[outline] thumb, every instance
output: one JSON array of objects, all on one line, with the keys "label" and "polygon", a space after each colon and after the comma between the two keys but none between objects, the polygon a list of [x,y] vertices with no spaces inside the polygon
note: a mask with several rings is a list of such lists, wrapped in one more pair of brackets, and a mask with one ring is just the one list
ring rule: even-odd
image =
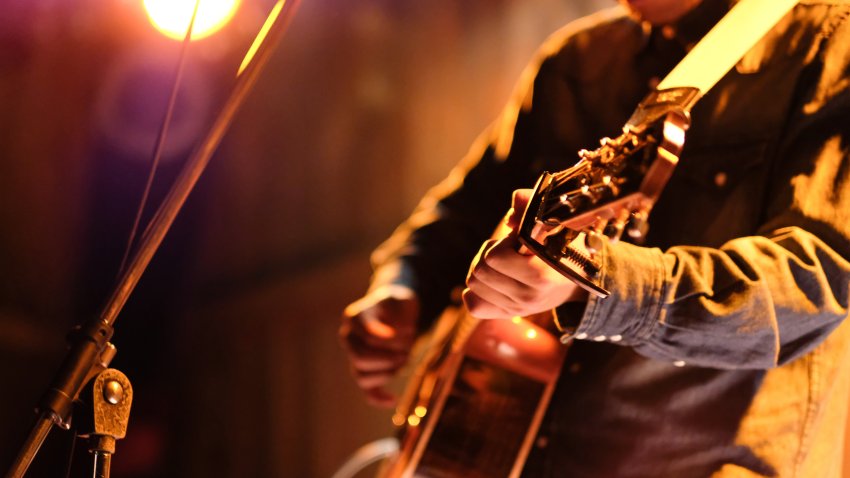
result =
[{"label": "thumb", "polygon": [[518,228],[524,215],[528,204],[533,193],[533,189],[518,189],[513,192],[512,201],[512,206],[506,218],[506,224],[512,231]]}]

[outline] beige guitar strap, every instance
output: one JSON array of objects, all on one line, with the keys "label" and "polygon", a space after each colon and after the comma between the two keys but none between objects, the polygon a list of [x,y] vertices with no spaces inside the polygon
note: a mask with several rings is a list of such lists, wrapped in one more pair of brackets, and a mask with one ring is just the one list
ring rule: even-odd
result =
[{"label": "beige guitar strap", "polygon": [[662,80],[656,89],[661,90],[682,87],[690,87],[697,88],[702,96],[706,93],[777,23],[797,4],[799,0],[741,0],[717,23],[674,69]]},{"label": "beige guitar strap", "polygon": [[[611,163],[610,157],[622,157],[630,144],[641,144],[639,137],[660,124],[663,133],[657,148],[657,158],[646,173],[637,193],[641,206],[633,205],[630,234],[634,239],[642,236],[648,214],[673,172],[685,140],[685,132],[690,124],[690,110],[755,44],[797,4],[799,0],[740,0],[703,38],[639,105],[624,127],[623,134],[613,139],[606,138],[598,150],[578,152],[582,160],[594,161],[607,156],[603,163]],[[522,244],[553,267],[595,295],[605,298],[609,293],[591,279],[598,271],[593,261],[580,260],[582,271],[578,271],[560,262],[575,263],[575,255],[555,254],[535,238],[535,226],[547,222],[536,215],[534,220],[523,221],[519,234]],[[595,211],[573,215],[566,221],[560,221],[561,225],[573,230],[582,230],[602,218],[606,221],[616,220],[622,213],[617,211],[614,200],[604,205],[597,205]],[[557,185],[562,179],[546,173],[538,183],[528,210],[540,207],[547,193],[542,191]],[[571,200],[560,199],[554,204],[572,204]],[[625,228],[617,226],[615,240]]]}]

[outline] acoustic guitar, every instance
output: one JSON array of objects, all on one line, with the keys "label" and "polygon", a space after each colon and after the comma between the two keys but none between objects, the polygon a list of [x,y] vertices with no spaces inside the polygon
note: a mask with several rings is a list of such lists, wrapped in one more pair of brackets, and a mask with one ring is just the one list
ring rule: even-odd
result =
[{"label": "acoustic guitar", "polygon": [[[445,313],[436,324],[428,354],[410,380],[392,419],[398,428],[399,450],[395,457],[383,465],[381,478],[435,478],[452,477],[479,478],[519,477],[553,393],[573,333],[569,330],[555,331],[552,312],[508,320],[478,320],[462,310]],[[603,235],[615,241],[625,232],[636,242],[645,234],[647,217],[677,163],[689,122],[689,110],[700,94],[693,88],[678,88],[653,92],[640,104],[618,138],[602,140],[599,149],[579,152],[579,162],[564,171],[541,175],[517,233],[523,247],[595,295],[603,297],[609,295],[595,280],[600,268],[594,259]],[[569,245],[583,234],[589,255]]]}]

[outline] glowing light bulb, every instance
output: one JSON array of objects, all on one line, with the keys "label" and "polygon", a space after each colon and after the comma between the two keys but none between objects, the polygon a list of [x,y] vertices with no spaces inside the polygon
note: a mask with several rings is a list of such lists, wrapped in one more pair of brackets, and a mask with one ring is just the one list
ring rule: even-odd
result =
[{"label": "glowing light bulb", "polygon": [[[154,27],[169,38],[180,40],[184,38],[195,8],[196,0],[143,0],[144,7],[150,20]],[[196,17],[192,32],[192,41],[207,37],[218,31],[231,20],[239,4],[239,0],[200,0]]]}]

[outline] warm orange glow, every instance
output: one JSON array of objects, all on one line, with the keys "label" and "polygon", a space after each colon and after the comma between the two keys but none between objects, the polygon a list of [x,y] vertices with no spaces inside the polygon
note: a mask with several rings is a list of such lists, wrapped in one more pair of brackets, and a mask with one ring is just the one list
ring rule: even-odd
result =
[{"label": "warm orange glow", "polygon": [[683,128],[673,122],[668,121],[663,124],[663,133],[666,139],[675,145],[680,147],[684,144],[685,138],[685,132]]},{"label": "warm orange glow", "polygon": [[520,324],[522,320],[522,318],[518,316],[516,316],[511,319],[514,324]]},{"label": "warm orange glow", "polygon": [[528,329],[526,332],[526,337],[529,339],[535,339],[537,336],[538,335],[536,330],[532,329]]},{"label": "warm orange glow", "polygon": [[[152,24],[162,33],[170,38],[181,40],[185,37],[197,0],[143,0],[144,7]],[[196,17],[192,32],[192,39],[196,40],[207,37],[218,31],[231,20],[239,4],[239,0],[200,0]]]},{"label": "warm orange glow", "polygon": [[421,421],[420,417],[419,417],[415,415],[410,415],[407,420],[409,425],[412,427],[415,427],[419,425]]},{"label": "warm orange glow", "polygon": [[399,426],[403,425],[405,422],[405,417],[402,415],[397,413],[392,416],[392,421],[394,425]]},{"label": "warm orange glow", "polygon": [[414,414],[419,417],[421,418],[425,416],[427,412],[427,408],[423,406],[417,406],[414,410]]}]

